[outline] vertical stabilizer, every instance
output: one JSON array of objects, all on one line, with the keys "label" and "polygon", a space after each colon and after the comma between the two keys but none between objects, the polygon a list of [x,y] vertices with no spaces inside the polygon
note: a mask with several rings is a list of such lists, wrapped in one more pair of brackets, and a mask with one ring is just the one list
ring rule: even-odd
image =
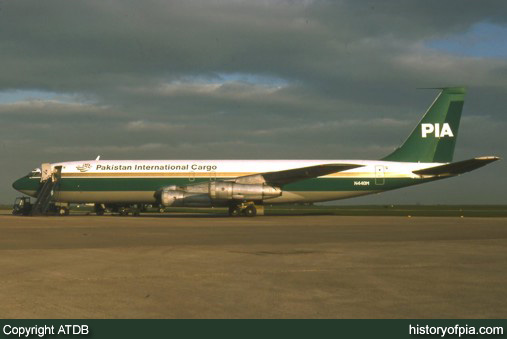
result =
[{"label": "vertical stabilizer", "polygon": [[463,87],[444,87],[416,127],[402,146],[398,148],[392,153],[382,159],[388,161],[411,162],[438,162],[443,163],[452,161],[456,142],[466,89]]}]

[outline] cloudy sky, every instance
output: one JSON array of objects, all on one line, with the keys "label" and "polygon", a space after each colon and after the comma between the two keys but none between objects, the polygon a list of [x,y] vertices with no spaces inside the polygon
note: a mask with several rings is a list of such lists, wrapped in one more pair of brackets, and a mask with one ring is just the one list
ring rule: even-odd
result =
[{"label": "cloudy sky", "polygon": [[[507,133],[507,1],[183,1],[0,1],[0,203],[9,203],[18,194],[11,187],[11,182],[44,162],[92,159],[99,155],[108,159],[379,159],[402,143],[436,95],[435,91],[416,88],[466,85],[468,89],[455,156],[455,161],[481,155],[506,155]],[[452,179],[375,196],[348,200],[347,203],[507,203],[507,161],[503,160],[471,173]]]}]

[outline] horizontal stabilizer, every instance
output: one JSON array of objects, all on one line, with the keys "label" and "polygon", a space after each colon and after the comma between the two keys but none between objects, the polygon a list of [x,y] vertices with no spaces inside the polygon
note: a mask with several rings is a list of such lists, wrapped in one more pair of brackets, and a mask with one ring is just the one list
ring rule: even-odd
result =
[{"label": "horizontal stabilizer", "polygon": [[312,166],[279,171],[262,173],[236,178],[235,183],[265,183],[270,185],[279,186],[306,179],[316,178],[317,177],[347,170],[363,166],[364,165],[350,164],[321,164],[323,165]]},{"label": "horizontal stabilizer", "polygon": [[494,156],[486,156],[484,157],[479,157],[471,159],[439,166],[424,169],[415,171],[412,172],[419,175],[453,176],[457,175],[477,169],[501,158]]}]

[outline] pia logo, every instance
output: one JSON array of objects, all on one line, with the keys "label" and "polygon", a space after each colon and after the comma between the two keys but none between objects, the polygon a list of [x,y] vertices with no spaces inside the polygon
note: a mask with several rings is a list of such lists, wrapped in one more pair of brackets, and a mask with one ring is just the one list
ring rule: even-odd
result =
[{"label": "pia logo", "polygon": [[453,133],[448,123],[444,123],[441,127],[439,123],[432,124],[430,123],[423,123],[422,125],[421,123],[421,128],[422,138],[426,138],[428,134],[434,134],[434,136],[438,138],[447,136],[450,137],[454,137]]},{"label": "pia logo", "polygon": [[91,164],[87,163],[84,164],[80,166],[76,166],[77,169],[81,172],[86,172],[91,169]]}]

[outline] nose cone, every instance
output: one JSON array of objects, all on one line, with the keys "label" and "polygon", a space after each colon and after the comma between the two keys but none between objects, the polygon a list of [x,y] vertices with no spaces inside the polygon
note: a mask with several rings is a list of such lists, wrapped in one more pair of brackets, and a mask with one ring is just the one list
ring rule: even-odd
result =
[{"label": "nose cone", "polygon": [[35,197],[37,194],[37,192],[40,187],[40,181],[36,178],[29,178],[28,175],[17,180],[12,183],[12,187],[16,190],[24,194]]},{"label": "nose cone", "polygon": [[12,186],[15,190],[20,191],[21,191],[23,185],[22,184],[23,178],[21,178],[13,182]]}]

